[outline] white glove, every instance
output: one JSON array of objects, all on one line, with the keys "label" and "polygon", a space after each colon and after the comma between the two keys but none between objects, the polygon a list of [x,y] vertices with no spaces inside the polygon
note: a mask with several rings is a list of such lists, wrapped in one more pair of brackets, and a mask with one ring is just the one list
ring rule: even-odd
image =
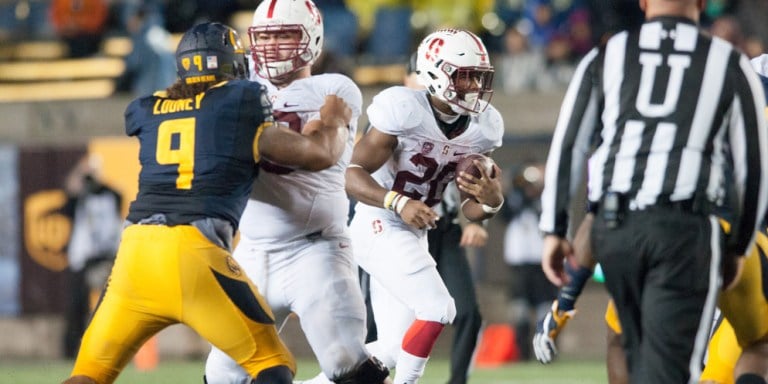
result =
[{"label": "white glove", "polygon": [[575,309],[568,311],[562,311],[558,310],[558,301],[554,300],[552,308],[537,324],[536,332],[533,338],[533,347],[537,360],[544,364],[547,364],[553,361],[558,352],[555,343],[557,336],[567,323],[576,313]]}]

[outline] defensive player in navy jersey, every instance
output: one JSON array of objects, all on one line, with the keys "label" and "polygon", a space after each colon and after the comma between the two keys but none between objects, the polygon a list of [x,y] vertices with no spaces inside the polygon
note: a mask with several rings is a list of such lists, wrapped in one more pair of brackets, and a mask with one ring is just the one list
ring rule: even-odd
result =
[{"label": "defensive player in navy jersey", "polygon": [[103,298],[85,334],[71,376],[64,384],[111,384],[140,346],[153,335],[169,325],[182,322],[237,361],[253,378],[252,384],[290,384],[296,370],[294,358],[278,337],[273,314],[261,295],[231,256],[231,243],[262,157],[297,168],[320,170],[332,165],[346,142],[351,111],[342,100],[334,96],[327,96],[317,119],[307,123],[318,126],[312,134],[302,135],[273,123],[270,104],[261,85],[245,80],[248,74],[243,47],[234,29],[218,23],[204,23],[190,28],[181,39],[176,54],[179,81],[166,90],[132,101],[125,113],[126,134],[139,138],[141,170],[138,196],[131,206],[113,271]]}]

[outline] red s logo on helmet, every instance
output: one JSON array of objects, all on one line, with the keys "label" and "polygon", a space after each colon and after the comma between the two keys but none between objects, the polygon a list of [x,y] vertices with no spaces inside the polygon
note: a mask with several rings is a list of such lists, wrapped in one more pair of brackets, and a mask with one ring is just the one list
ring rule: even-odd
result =
[{"label": "red s logo on helmet", "polygon": [[435,61],[439,55],[440,49],[444,44],[444,40],[440,38],[436,38],[429,43],[427,52],[426,53],[426,58],[431,61]]}]

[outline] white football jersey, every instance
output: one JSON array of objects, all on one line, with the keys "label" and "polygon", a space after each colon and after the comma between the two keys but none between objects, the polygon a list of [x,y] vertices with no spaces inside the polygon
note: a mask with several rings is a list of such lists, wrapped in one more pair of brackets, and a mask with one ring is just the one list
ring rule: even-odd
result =
[{"label": "white football jersey", "polygon": [[346,76],[338,74],[321,74],[293,81],[288,87],[278,89],[266,81],[259,81],[267,86],[276,121],[286,124],[299,133],[308,121],[319,119],[319,111],[326,95],[334,94],[342,98],[352,110],[349,137],[345,150],[337,163],[328,169],[316,172],[294,169],[271,162],[263,157],[260,162],[260,171],[240,223],[241,235],[264,244],[265,249],[273,249],[286,241],[304,237],[312,233],[337,234],[345,232],[348,216],[349,204],[345,190],[345,171],[350,160],[354,143],[358,120],[362,109],[362,95],[356,84]]},{"label": "white football jersey", "polygon": [[411,198],[420,200],[429,206],[434,206],[440,202],[446,185],[454,179],[456,166],[463,156],[470,153],[488,153],[501,146],[504,132],[503,120],[500,113],[490,104],[482,113],[469,117],[469,123],[464,131],[452,138],[448,138],[439,127],[425,91],[396,86],[387,89],[375,96],[367,111],[371,125],[383,133],[397,136],[398,143],[393,155],[383,166],[372,175],[377,182],[384,187],[398,192]]}]

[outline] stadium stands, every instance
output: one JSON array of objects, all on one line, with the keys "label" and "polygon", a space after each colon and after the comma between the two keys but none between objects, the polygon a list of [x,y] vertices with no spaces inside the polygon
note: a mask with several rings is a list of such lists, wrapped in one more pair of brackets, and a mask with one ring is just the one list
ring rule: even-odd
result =
[{"label": "stadium stands", "polygon": [[[34,102],[56,100],[68,100],[99,99],[113,96],[117,90],[117,82],[126,70],[124,59],[131,51],[132,47],[130,39],[124,36],[113,36],[105,39],[97,56],[74,59],[68,57],[66,44],[57,40],[21,41],[0,46],[0,102]],[[173,48],[178,42],[180,35],[174,33],[168,43]]]}]

